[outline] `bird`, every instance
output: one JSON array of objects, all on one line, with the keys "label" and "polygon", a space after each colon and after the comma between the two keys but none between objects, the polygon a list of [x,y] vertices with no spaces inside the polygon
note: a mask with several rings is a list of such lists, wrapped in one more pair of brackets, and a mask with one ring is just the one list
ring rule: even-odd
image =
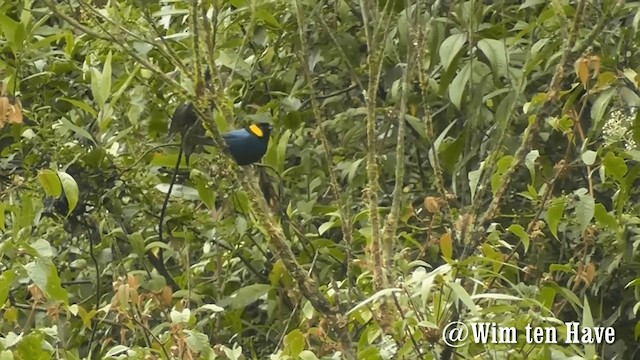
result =
[{"label": "bird", "polygon": [[[159,241],[164,243],[163,236],[163,225],[168,203],[176,178],[183,153],[188,167],[190,156],[197,146],[207,145],[215,146],[213,140],[205,135],[205,130],[198,118],[193,103],[179,105],[173,114],[169,130],[170,138],[179,133],[181,134],[180,149],[169,186],[161,209],[158,229],[159,233]],[[255,123],[244,128],[227,132],[222,135],[231,156],[239,166],[251,165],[261,160],[267,150],[272,128],[269,123]],[[156,255],[151,248],[147,253],[147,257],[152,264],[171,286],[175,292],[180,288],[167,269],[164,263],[163,254],[161,248]]]},{"label": "bird", "polygon": [[[255,123],[247,127],[222,134],[231,155],[236,162],[241,166],[249,165],[259,161],[265,154],[267,150],[272,128],[270,124],[266,123]],[[180,105],[173,114],[169,131],[170,137],[178,132],[182,133],[181,149],[182,147],[188,164],[190,156],[197,145],[201,145],[214,146],[213,140],[204,135],[205,131],[198,119],[194,107],[192,103]]]},{"label": "bird", "polygon": [[259,161],[266,153],[272,128],[270,124],[266,123],[256,123],[247,127],[222,134],[231,155],[238,165],[243,166],[249,165]]}]

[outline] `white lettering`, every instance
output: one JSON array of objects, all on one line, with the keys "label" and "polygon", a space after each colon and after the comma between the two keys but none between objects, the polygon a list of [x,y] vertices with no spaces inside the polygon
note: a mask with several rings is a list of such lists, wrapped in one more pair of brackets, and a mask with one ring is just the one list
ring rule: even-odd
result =
[{"label": "white lettering", "polygon": [[528,323],[525,328],[526,330],[526,341],[530,344],[557,343],[557,332],[556,328],[552,327],[533,327]]},{"label": "white lettering", "polygon": [[579,342],[579,323],[577,322],[567,322],[569,323],[565,323],[566,329],[566,341],[564,341],[568,344],[578,344]]},{"label": "white lettering", "polygon": [[475,343],[485,343],[483,344],[492,343],[500,343],[498,344],[507,343],[513,344],[517,343],[517,329],[514,327],[504,327],[498,326],[494,323],[472,323],[472,329]]},{"label": "white lettering", "polygon": [[565,323],[567,335],[565,342],[575,344],[579,343],[584,344],[600,344],[604,343],[611,344],[615,343],[615,329],[611,327],[581,327],[578,322],[569,322]]}]

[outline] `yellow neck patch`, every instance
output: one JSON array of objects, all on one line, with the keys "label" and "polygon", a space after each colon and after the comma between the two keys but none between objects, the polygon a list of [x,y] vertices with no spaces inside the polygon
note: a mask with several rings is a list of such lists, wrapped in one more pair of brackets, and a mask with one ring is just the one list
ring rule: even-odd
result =
[{"label": "yellow neck patch", "polygon": [[254,124],[253,124],[249,126],[249,131],[254,135],[260,138],[264,137],[264,133],[262,129],[258,126]]}]

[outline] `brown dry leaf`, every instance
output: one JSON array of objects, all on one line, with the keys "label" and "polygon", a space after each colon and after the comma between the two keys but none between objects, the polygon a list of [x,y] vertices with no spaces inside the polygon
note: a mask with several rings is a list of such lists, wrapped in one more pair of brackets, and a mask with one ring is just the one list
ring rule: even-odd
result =
[{"label": "brown dry leaf", "polygon": [[0,89],[0,97],[6,97],[6,84],[3,82],[1,82]]},{"label": "brown dry leaf", "polygon": [[584,88],[587,88],[587,83],[590,73],[589,64],[589,60],[586,58],[581,58],[576,61],[575,69],[579,79],[581,82]]},{"label": "brown dry leaf", "polygon": [[134,275],[130,274],[128,274],[127,277],[127,282],[130,287],[134,289],[137,289],[139,286],[139,281]]},{"label": "brown dry leaf", "polygon": [[163,305],[167,306],[171,305],[173,292],[170,286],[165,286],[162,291],[160,298]]},{"label": "brown dry leaf", "polygon": [[599,56],[594,55],[589,58],[590,66],[590,67],[593,71],[592,79],[598,77],[600,73],[601,61]]},{"label": "brown dry leaf", "polygon": [[588,284],[591,284],[595,278],[596,274],[596,268],[594,262],[590,262],[586,267],[585,272],[585,278]]},{"label": "brown dry leaf", "polygon": [[10,109],[8,115],[8,123],[19,124],[23,122],[23,118],[22,107],[20,101],[16,98],[13,105],[10,105]]},{"label": "brown dry leaf", "polygon": [[425,197],[424,204],[426,208],[430,213],[434,214],[440,211],[440,204],[439,199],[436,198],[431,196]]},{"label": "brown dry leaf", "polygon": [[6,123],[8,123],[8,116],[11,106],[11,105],[8,98],[6,97],[0,97],[0,124],[2,124],[2,126]]},{"label": "brown dry leaf", "polygon": [[59,318],[60,314],[60,310],[59,305],[54,305],[56,306],[51,306],[47,308],[47,316],[53,320],[53,321],[57,321]]},{"label": "brown dry leaf", "polygon": [[28,286],[28,290],[32,298],[35,302],[42,302],[43,298],[43,293],[40,288],[36,285],[32,284]]}]

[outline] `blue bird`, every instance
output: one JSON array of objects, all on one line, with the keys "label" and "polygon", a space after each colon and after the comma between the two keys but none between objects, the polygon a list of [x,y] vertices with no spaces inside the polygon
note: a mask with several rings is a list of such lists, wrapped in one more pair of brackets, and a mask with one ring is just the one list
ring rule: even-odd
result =
[{"label": "blue bird", "polygon": [[271,131],[271,125],[267,123],[257,123],[242,129],[234,130],[226,133],[222,135],[227,144],[230,153],[236,162],[241,166],[249,165],[258,161],[263,157],[267,150]]},{"label": "blue bird", "polygon": [[[261,159],[267,151],[268,144],[272,128],[270,124],[266,123],[257,123],[242,129],[230,131],[222,135],[227,144],[230,153],[236,162],[242,166],[253,164]],[[179,132],[183,135],[181,145],[188,165],[191,153],[195,150],[196,146],[201,145],[214,146],[213,140],[202,135],[206,132],[198,120],[193,103],[187,103],[179,106],[173,114],[169,131],[170,137]]]}]

